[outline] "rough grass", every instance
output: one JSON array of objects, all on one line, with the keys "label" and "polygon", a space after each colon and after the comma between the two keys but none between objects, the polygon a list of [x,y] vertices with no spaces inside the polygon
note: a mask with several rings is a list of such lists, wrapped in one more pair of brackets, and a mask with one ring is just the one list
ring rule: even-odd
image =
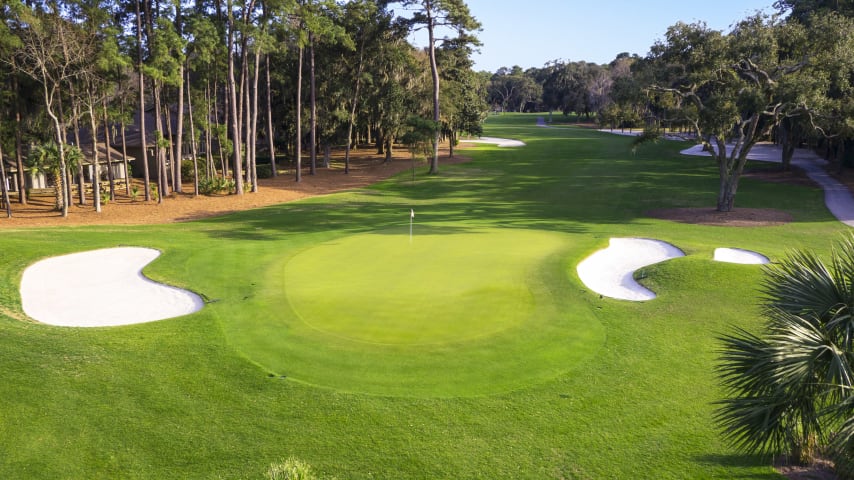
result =
[{"label": "rough grass", "polygon": [[[4,231],[0,241],[0,442],[0,478],[263,478],[270,463],[294,456],[308,463],[322,477],[359,478],[778,478],[766,460],[740,455],[724,444],[711,419],[712,403],[722,395],[713,375],[717,335],[733,326],[758,327],[755,302],[759,268],[711,262],[714,247],[727,246],[757,250],[775,260],[795,245],[825,253],[845,230],[826,210],[815,188],[742,181],[737,206],[789,210],[796,222],[778,227],[734,228],[695,226],[645,218],[649,208],[712,206],[717,184],[714,167],[707,159],[677,156],[684,144],[665,142],[630,152],[629,139],[571,127],[538,128],[532,115],[490,116],[487,135],[520,138],[529,145],[518,150],[481,146],[468,150],[472,164],[443,168],[439,176],[405,174],[368,189],[175,226]],[[504,329],[472,341],[473,327],[442,320],[449,328],[426,333],[448,349],[425,352],[403,333],[392,335],[392,347],[364,348],[369,342],[335,341],[332,335],[312,334],[298,318],[308,306],[290,307],[286,295],[289,275],[304,279],[316,253],[343,255],[334,245],[382,261],[392,234],[373,248],[362,243],[385,231],[406,239],[409,208],[415,208],[418,226],[438,238],[463,239],[469,250],[488,252],[487,265],[507,249],[467,238],[478,231],[505,232],[508,237],[543,243],[543,251],[504,269],[505,284],[530,287],[529,313],[547,308],[542,318],[503,318]],[[183,318],[119,328],[79,329],[44,326],[22,320],[17,286],[24,266],[44,256],[116,245],[141,245],[160,249],[165,253],[145,271],[151,277],[199,292],[211,302],[201,311]],[[613,235],[664,239],[682,249],[688,256],[645,269],[644,283],[660,295],[654,302],[634,303],[603,299],[585,289],[574,272],[577,262],[606,244]],[[359,330],[354,318],[337,320],[322,329],[344,329],[345,336],[375,338],[388,332]],[[423,274],[445,282],[441,268],[424,266]],[[392,284],[389,265],[376,289]],[[452,342],[447,330],[468,341]]]}]

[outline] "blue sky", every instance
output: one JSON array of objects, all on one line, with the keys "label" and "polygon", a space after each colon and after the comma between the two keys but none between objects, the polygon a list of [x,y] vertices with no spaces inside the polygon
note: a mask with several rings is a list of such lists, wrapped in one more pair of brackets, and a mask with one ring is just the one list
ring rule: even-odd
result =
[{"label": "blue sky", "polygon": [[711,28],[727,31],[732,24],[760,10],[771,13],[774,0],[572,0],[465,0],[471,11],[484,27],[479,36],[484,45],[474,57],[476,70],[494,71],[503,66],[540,67],[550,60],[585,61],[607,64],[623,51],[644,56],[656,39],[662,39],[667,28],[678,21],[686,22],[705,21]]}]

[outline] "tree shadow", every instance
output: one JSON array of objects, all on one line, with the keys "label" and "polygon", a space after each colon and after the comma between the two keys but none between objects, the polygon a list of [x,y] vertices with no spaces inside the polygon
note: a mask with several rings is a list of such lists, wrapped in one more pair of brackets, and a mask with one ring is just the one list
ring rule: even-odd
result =
[{"label": "tree shadow", "polygon": [[743,472],[738,471],[752,467],[770,467],[770,458],[757,455],[737,454],[707,454],[693,457],[693,460],[701,464],[718,467],[725,467],[731,479],[747,479],[778,480],[782,477],[777,473],[770,471],[767,473]]}]

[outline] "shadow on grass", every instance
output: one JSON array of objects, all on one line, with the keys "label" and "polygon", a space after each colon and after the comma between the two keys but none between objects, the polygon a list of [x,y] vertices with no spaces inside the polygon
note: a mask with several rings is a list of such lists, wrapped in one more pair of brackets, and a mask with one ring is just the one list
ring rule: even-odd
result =
[{"label": "shadow on grass", "polygon": [[[779,480],[782,476],[770,470],[770,461],[767,457],[763,457],[756,455],[742,455],[738,454],[724,455],[713,454],[697,456],[692,459],[698,463],[718,467],[722,467],[726,468],[731,479],[746,479]],[[764,467],[765,465],[769,468],[769,473],[738,473],[739,469],[743,469],[751,467]]]},{"label": "shadow on grass", "polygon": [[[484,148],[472,152],[475,159],[472,163],[442,167],[438,175],[419,174],[415,180],[406,172],[368,188],[199,221],[211,236],[246,240],[279,240],[295,235],[338,231],[342,234],[373,232],[408,226],[410,208],[416,211],[415,224],[455,224],[445,230],[450,234],[487,226],[491,227],[537,229],[568,233],[585,233],[590,225],[623,225],[646,219],[645,211],[658,208],[691,207],[713,207],[716,200],[718,181],[714,163],[710,159],[678,156],[678,150],[685,144],[670,142],[649,146],[632,153],[628,139],[575,129],[559,130],[538,131],[528,146],[514,149]],[[754,203],[750,207],[783,208],[812,212],[821,207],[819,194],[803,187],[771,188],[745,183],[740,195]],[[748,188],[752,190],[762,195],[751,195]]]}]

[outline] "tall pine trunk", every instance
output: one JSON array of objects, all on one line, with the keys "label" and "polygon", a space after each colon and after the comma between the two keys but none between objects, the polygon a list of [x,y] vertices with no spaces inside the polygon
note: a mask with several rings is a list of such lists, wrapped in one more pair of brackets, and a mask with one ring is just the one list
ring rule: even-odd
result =
[{"label": "tall pine trunk", "polygon": [[[86,205],[84,166],[82,160],[78,162],[77,171],[78,197],[79,205]],[[78,148],[82,148],[80,136],[80,132],[79,119],[80,113],[76,104],[72,104],[73,126],[73,134],[75,138],[75,144]],[[93,146],[94,148],[95,142],[96,132],[92,131]]]},{"label": "tall pine trunk", "polygon": [[242,78],[241,82],[242,102],[242,115],[244,134],[244,143],[243,162],[246,169],[245,174],[245,182],[252,188],[252,168],[251,161],[252,147],[251,108],[250,76],[248,55],[244,49],[244,59],[242,63]]},{"label": "tall pine trunk", "polygon": [[301,113],[302,100],[301,97],[302,77],[303,57],[303,47],[299,47],[298,64],[296,99],[296,143],[295,147],[296,151],[296,165],[295,182],[301,182],[301,158],[302,148]]},{"label": "tall pine trunk", "polygon": [[164,148],[164,156],[167,158],[166,165],[172,167],[167,171],[166,180],[170,186],[172,191],[178,191],[176,186],[178,177],[178,171],[180,167],[179,162],[175,159],[175,136],[173,130],[171,107],[168,102],[163,102],[163,111],[165,112],[166,136],[169,139],[168,146]]},{"label": "tall pine trunk", "polygon": [[23,160],[22,121],[21,105],[18,79],[16,75],[11,75],[13,84],[12,92],[16,93],[15,106],[15,121],[16,125],[15,132],[15,146],[18,192],[18,202],[26,206],[27,202],[25,169]]},{"label": "tall pine trunk", "polygon": [[149,166],[148,162],[147,147],[145,104],[145,85],[143,71],[143,55],[142,32],[142,21],[140,11],[140,1],[136,0],[135,5],[136,9],[138,54],[138,80],[139,102],[140,134],[140,142],[142,154],[144,192],[144,197],[145,201],[151,201],[151,190]]},{"label": "tall pine trunk", "polygon": [[438,127],[440,119],[439,87],[439,76],[435,49],[434,26],[435,23],[431,7],[429,5],[426,9],[428,37],[429,46],[428,44],[430,65],[433,84],[433,118],[435,131],[433,139],[433,154],[430,163],[429,174],[437,174],[439,166],[439,150],[440,132]]},{"label": "tall pine trunk", "polygon": [[157,201],[158,204],[162,203],[164,196],[168,195],[166,180],[167,171],[166,167],[165,150],[162,145],[166,137],[163,135],[162,116],[162,111],[160,100],[160,88],[159,81],[155,81],[153,86],[155,113],[155,149],[157,177],[157,186],[158,190]]},{"label": "tall pine trunk", "polygon": [[[92,179],[93,201],[96,212],[100,213],[102,210],[100,192],[99,155],[97,149],[97,118],[95,115],[94,99],[90,98],[88,104],[89,115],[90,119],[90,127],[92,134],[92,147],[93,151],[92,162]],[[80,185],[80,189],[82,190],[84,185]]]},{"label": "tall pine trunk", "polygon": [[108,115],[106,99],[102,99],[103,117],[104,139],[108,180],[109,196],[110,201],[115,201],[115,180],[112,165],[111,150],[109,138],[110,137],[109,132]]},{"label": "tall pine trunk", "polygon": [[316,175],[317,131],[317,119],[316,96],[315,54],[313,35],[309,33],[310,72],[310,175]]},{"label": "tall pine trunk", "polygon": [[124,167],[125,179],[126,195],[131,196],[132,192],[131,185],[132,181],[132,177],[129,164],[127,153],[126,135],[126,131],[125,127],[124,120],[122,120],[119,125],[120,129],[122,152],[122,159]]},{"label": "tall pine trunk", "polygon": [[5,160],[3,156],[2,149],[2,142],[0,142],[0,189],[2,192],[2,199],[5,210],[6,210],[7,218],[12,218],[12,213],[9,194],[8,189],[6,173],[5,166]]},{"label": "tall pine trunk", "polygon": [[254,85],[252,91],[252,116],[250,124],[250,136],[251,140],[249,144],[250,147],[249,162],[251,166],[250,170],[252,183],[251,192],[258,192],[257,161],[257,135],[258,113],[259,104],[258,99],[258,92],[260,68],[260,61],[261,55],[260,48],[256,47],[255,51],[253,81]]},{"label": "tall pine trunk", "polygon": [[357,106],[362,74],[365,44],[364,36],[360,45],[358,63],[354,89],[351,104],[350,114],[348,122],[348,126],[347,141],[345,149],[345,168],[344,173],[349,174],[350,158],[350,154],[355,117]]},{"label": "tall pine trunk", "polygon": [[178,83],[178,91],[177,120],[174,150],[175,168],[174,184],[173,189],[180,194],[183,191],[182,186],[183,180],[181,171],[183,156],[183,140],[184,134],[183,130],[184,118],[184,91],[185,87],[184,80],[184,67],[182,63],[179,67],[180,80]]},{"label": "tall pine trunk", "polygon": [[267,116],[267,130],[268,144],[271,166],[271,173],[274,178],[278,175],[277,172],[276,158],[272,112],[272,102],[269,54],[265,54],[265,71],[267,106],[266,110]]},{"label": "tall pine trunk", "polygon": [[186,77],[187,107],[188,111],[191,141],[191,154],[193,158],[194,184],[194,196],[199,196],[199,174],[198,161],[197,146],[194,123],[193,117],[192,98],[192,91],[190,85],[190,72],[188,67],[186,70]]},{"label": "tall pine trunk", "polygon": [[241,160],[241,143],[240,118],[238,114],[238,97],[235,78],[234,65],[234,21],[232,9],[232,0],[227,0],[228,18],[227,34],[228,82],[228,95],[231,119],[230,120],[232,133],[233,149],[233,166],[234,172],[233,176],[235,183],[235,193],[239,195],[243,195],[243,178]]}]

